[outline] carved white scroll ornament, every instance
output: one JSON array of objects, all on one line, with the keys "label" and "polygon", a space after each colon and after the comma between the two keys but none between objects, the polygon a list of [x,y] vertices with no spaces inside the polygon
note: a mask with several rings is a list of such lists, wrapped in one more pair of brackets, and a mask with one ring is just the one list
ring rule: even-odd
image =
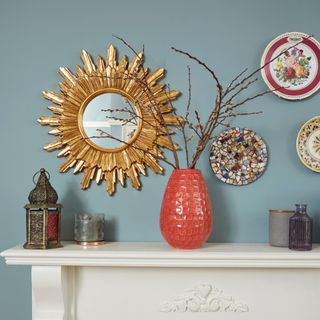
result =
[{"label": "carved white scroll ornament", "polygon": [[248,306],[239,300],[235,300],[232,296],[224,295],[223,291],[209,284],[201,284],[196,286],[192,289],[185,292],[185,293],[170,301],[166,301],[160,305],[160,312],[248,312],[249,310]]}]

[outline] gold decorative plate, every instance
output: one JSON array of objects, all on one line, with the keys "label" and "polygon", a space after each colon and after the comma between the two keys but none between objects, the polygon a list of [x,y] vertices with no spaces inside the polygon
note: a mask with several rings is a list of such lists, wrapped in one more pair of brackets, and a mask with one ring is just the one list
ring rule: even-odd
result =
[{"label": "gold decorative plate", "polygon": [[310,169],[316,172],[320,172],[320,116],[316,116],[305,123],[301,128],[298,134],[296,142],[296,147],[298,155],[303,164]]},{"label": "gold decorative plate", "polygon": [[[81,183],[82,190],[88,188],[93,179],[99,184],[102,180],[106,180],[106,189],[110,195],[114,193],[116,182],[124,185],[127,176],[130,180],[132,185],[136,190],[140,188],[139,174],[145,175],[147,165],[157,173],[161,174],[163,169],[156,160],[162,157],[161,147],[172,149],[178,149],[178,145],[174,144],[170,138],[166,125],[178,125],[180,120],[173,113],[174,107],[169,103],[179,95],[179,91],[166,90],[165,84],[158,83],[165,73],[164,69],[160,68],[152,72],[143,66],[143,52],[138,54],[129,62],[125,55],[118,62],[115,48],[111,45],[107,51],[106,58],[99,56],[95,63],[87,52],[83,51],[81,57],[84,67],[76,66],[76,75],[65,67],[60,67],[59,72],[65,81],[59,83],[61,93],[43,91],[44,97],[55,104],[49,107],[54,116],[39,117],[38,121],[42,126],[49,125],[54,128],[48,133],[58,137],[43,148],[48,151],[59,149],[58,157],[68,158],[60,167],[60,173],[74,167],[74,173],[83,172],[84,176]],[[119,113],[127,112],[130,116],[120,119]],[[113,132],[118,132],[120,138],[114,139]],[[111,100],[115,101],[112,106]]]}]

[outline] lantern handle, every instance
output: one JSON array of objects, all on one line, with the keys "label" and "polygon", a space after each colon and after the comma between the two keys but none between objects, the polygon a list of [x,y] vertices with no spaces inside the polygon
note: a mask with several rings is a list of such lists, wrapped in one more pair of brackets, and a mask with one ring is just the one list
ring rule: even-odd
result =
[{"label": "lantern handle", "polygon": [[43,172],[47,174],[48,180],[50,180],[50,175],[48,171],[47,171],[43,168],[40,169],[40,170],[36,172],[33,176],[33,182],[36,186],[35,178],[38,173]]}]

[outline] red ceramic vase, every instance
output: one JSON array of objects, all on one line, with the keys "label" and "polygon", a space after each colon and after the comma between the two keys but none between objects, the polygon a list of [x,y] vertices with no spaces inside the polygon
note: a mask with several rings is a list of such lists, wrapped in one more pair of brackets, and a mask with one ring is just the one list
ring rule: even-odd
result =
[{"label": "red ceramic vase", "polygon": [[173,247],[181,249],[193,249],[201,247],[207,240],[212,230],[212,210],[210,198],[206,183],[200,170],[194,169],[175,169],[172,173],[165,191],[162,204],[160,216],[160,226],[161,232],[166,241]]}]

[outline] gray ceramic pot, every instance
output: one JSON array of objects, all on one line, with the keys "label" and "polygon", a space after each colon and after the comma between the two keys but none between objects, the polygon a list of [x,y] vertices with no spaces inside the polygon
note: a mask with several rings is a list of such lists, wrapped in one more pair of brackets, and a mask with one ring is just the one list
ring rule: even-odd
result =
[{"label": "gray ceramic pot", "polygon": [[271,246],[286,247],[288,247],[289,241],[289,221],[290,217],[294,215],[295,211],[293,210],[269,210],[269,242]]}]

